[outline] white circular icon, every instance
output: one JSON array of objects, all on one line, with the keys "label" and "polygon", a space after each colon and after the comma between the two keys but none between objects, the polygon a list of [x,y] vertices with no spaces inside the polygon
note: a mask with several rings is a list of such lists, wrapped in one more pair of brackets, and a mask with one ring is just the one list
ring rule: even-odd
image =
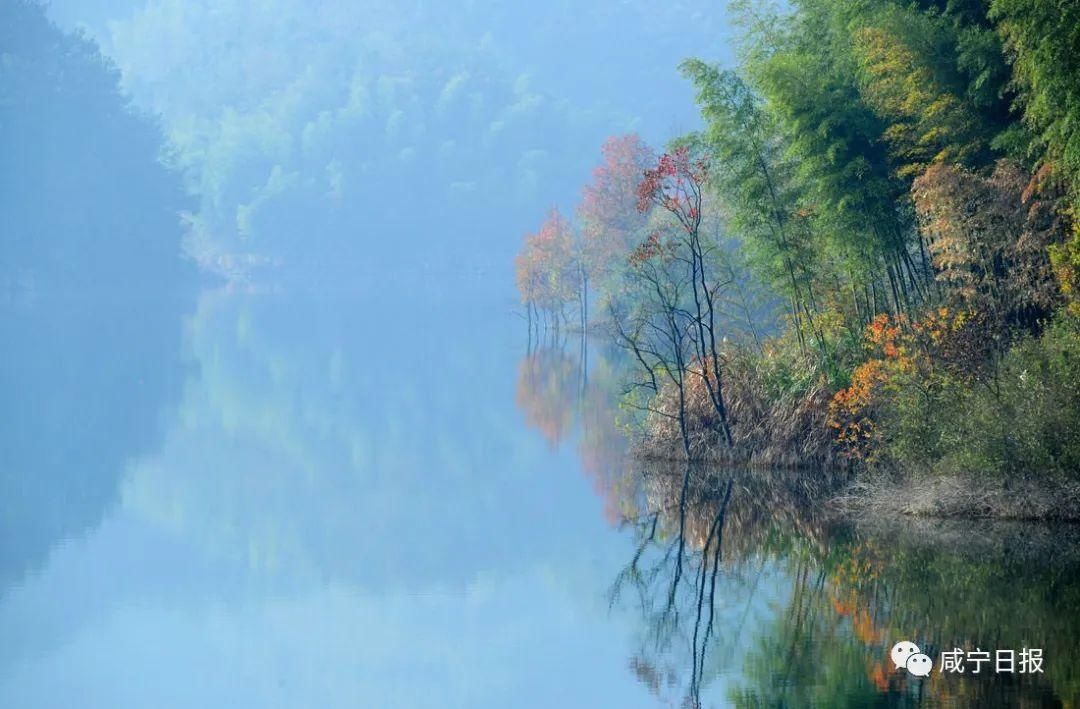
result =
[{"label": "white circular icon", "polygon": [[910,656],[907,661],[906,668],[910,674],[921,677],[925,677],[929,675],[932,669],[933,664],[929,656],[921,653],[917,653]]},{"label": "white circular icon", "polygon": [[910,657],[920,653],[920,648],[910,641],[902,641],[895,644],[891,651],[891,658],[897,669],[906,667]]}]

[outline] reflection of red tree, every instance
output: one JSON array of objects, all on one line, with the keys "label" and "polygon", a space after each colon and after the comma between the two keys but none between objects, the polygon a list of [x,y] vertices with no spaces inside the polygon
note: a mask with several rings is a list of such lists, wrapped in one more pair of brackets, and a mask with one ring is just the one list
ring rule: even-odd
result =
[{"label": "reflection of red tree", "polygon": [[585,390],[582,411],[582,436],[578,446],[578,452],[584,472],[592,483],[593,488],[603,501],[605,519],[612,525],[617,524],[632,511],[633,489],[625,478],[630,467],[626,458],[627,443],[625,434],[618,427],[617,397],[595,375]]},{"label": "reflection of red tree", "polygon": [[521,360],[519,368],[515,403],[524,415],[528,426],[539,431],[553,449],[557,447],[570,427],[574,418],[580,369],[575,362],[561,351],[545,348],[531,353]]},{"label": "reflection of red tree", "polygon": [[587,384],[583,382],[581,362],[556,349],[542,348],[529,354],[519,363],[516,397],[516,405],[524,415],[528,426],[538,431],[554,450],[576,424],[580,435],[576,449],[584,472],[604,504],[604,517],[614,525],[621,521],[632,509],[634,494],[633,487],[625,477],[630,467],[626,463],[627,440],[618,423],[618,395],[615,375],[602,359],[593,367]]},{"label": "reflection of red tree", "polygon": [[896,681],[888,655],[888,639],[890,635],[877,620],[881,610],[876,606],[876,594],[866,592],[873,587],[880,574],[880,559],[877,549],[869,545],[859,544],[849,550],[850,556],[839,562],[829,575],[826,590],[831,607],[838,617],[849,620],[852,633],[865,646],[871,650],[865,661],[866,673],[869,680],[879,692],[888,691]]}]

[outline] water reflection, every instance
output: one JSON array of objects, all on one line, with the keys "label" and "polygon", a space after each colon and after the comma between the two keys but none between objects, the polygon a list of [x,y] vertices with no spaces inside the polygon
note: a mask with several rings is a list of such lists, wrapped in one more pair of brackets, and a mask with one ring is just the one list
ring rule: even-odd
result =
[{"label": "water reflection", "polygon": [[[604,499],[606,516],[633,537],[636,546],[610,587],[611,608],[628,611],[640,619],[627,671],[664,706],[1059,706],[1080,699],[1080,615],[1080,528],[1012,523],[846,518],[827,504],[829,495],[847,480],[839,470],[823,485],[794,470],[726,470],[700,465],[635,461],[627,452],[630,445],[618,405],[626,360],[593,344],[590,366],[572,337],[531,350],[519,363],[516,401],[528,424],[552,446],[571,442],[583,469]],[[1043,674],[998,673],[984,665],[981,673],[942,674],[938,653],[953,650],[1044,650]],[[911,639],[935,660],[935,671],[923,681],[896,670],[888,655],[893,643]]]},{"label": "water reflection", "polygon": [[592,483],[594,491],[604,501],[604,517],[611,525],[618,525],[628,511],[622,508],[628,498],[626,492],[636,484],[630,473],[629,455],[630,439],[619,408],[627,361],[623,353],[599,341],[573,336],[549,336],[534,348],[532,340],[525,356],[519,361],[515,402],[529,428],[539,433],[553,450],[571,438],[582,470]]},{"label": "water reflection", "polygon": [[[498,334],[487,329],[489,352],[453,335],[464,322],[469,333],[485,333],[484,312],[466,312],[427,326],[424,336],[443,343],[438,356],[408,344],[412,326],[379,307],[358,308],[351,298],[210,291],[203,295],[186,346],[200,366],[199,377],[187,387],[177,414],[179,425],[170,429],[159,452],[135,467],[125,487],[125,503],[140,515],[200,545],[210,555],[246,565],[251,571],[292,579],[333,579],[380,589],[435,582],[461,587],[483,568],[513,569],[520,557],[517,547],[534,544],[534,533],[523,524],[531,512],[503,502],[515,498],[519,472],[530,468],[534,450],[515,445],[514,420],[491,412],[492,390],[474,386],[473,373],[502,371]],[[488,475],[488,460],[502,460],[506,475]],[[542,538],[545,547],[557,536]]]},{"label": "water reflection", "polygon": [[[1021,524],[848,520],[827,513],[790,472],[690,470],[685,521],[679,521],[679,501],[686,470],[678,466],[655,466],[644,472],[637,496],[640,513],[631,520],[641,547],[615,583],[620,599],[640,609],[643,626],[639,650],[631,662],[642,682],[660,698],[696,706],[862,706],[880,704],[922,706],[974,706],[1057,705],[1080,697],[1075,650],[1080,642],[1080,530]],[[937,662],[942,649],[1042,649],[1046,658],[1043,674],[980,673],[941,674],[938,663],[928,680],[918,680],[893,669],[888,650],[901,639],[911,639]],[[730,484],[732,495],[725,508],[724,495]],[[680,570],[680,546],[687,552]]]},{"label": "water reflection", "polygon": [[556,448],[565,437],[581,407],[580,397],[585,380],[582,360],[573,358],[565,352],[565,342],[558,342],[529,351],[519,364],[516,399],[517,406],[524,416],[527,425],[540,433],[552,448]]},{"label": "water reflection", "polygon": [[[145,447],[129,447],[129,458],[112,480],[112,502],[81,536],[56,545],[35,571],[13,584],[0,600],[0,629],[9,641],[0,651],[0,706],[164,706],[550,706],[571,703],[647,706],[647,693],[624,670],[629,618],[608,615],[603,592],[629,544],[606,525],[573,456],[553,450],[523,425],[513,406],[520,342],[512,318],[494,316],[487,299],[443,299],[422,335],[439,350],[417,346],[415,324],[398,316],[405,307],[395,293],[302,294],[252,293],[215,289],[202,294],[182,333],[179,350],[187,364],[177,395],[143,418],[163,422],[158,436]],[[41,479],[51,495],[63,489],[56,480]]]},{"label": "water reflection", "polygon": [[184,300],[182,295],[132,298],[129,302],[90,297],[71,298],[41,294],[30,304],[8,304],[0,310],[0,339],[6,344],[0,357],[0,388],[4,393],[4,425],[0,427],[0,446],[5,460],[0,475],[0,592],[43,563],[50,549],[62,540],[76,536],[95,526],[117,500],[128,462],[157,445],[165,423],[159,414],[177,400],[185,370],[179,351]]},{"label": "water reflection", "polygon": [[62,540],[79,536],[95,526],[118,500],[120,482],[130,461],[155,446],[166,423],[161,415],[178,397],[185,370],[180,354],[182,318],[191,310],[193,272],[179,257],[181,237],[180,211],[189,206],[179,176],[163,168],[159,159],[162,138],[154,124],[127,110],[129,101],[117,87],[117,73],[83,35],[64,35],[48,21],[39,2],[0,2],[0,212],[4,217],[0,245],[0,391],[3,395],[0,441],[0,595],[41,565]]}]

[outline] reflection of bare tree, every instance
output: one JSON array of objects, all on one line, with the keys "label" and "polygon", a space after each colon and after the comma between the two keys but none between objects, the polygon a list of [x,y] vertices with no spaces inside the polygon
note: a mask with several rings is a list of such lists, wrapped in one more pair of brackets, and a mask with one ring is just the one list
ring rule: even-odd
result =
[{"label": "reflection of bare tree", "polygon": [[[825,522],[807,511],[814,509],[809,490],[793,475],[786,479],[751,471],[716,470],[694,465],[655,464],[640,474],[636,497],[636,514],[627,517],[624,523],[633,527],[638,541],[633,557],[616,579],[612,589],[612,604],[629,591],[647,622],[654,650],[662,654],[688,654],[690,677],[686,690],[685,705],[698,707],[706,673],[706,656],[717,639],[718,591],[723,586],[756,584],[756,578],[747,573],[746,562],[768,543],[770,531],[781,525],[825,546]],[[633,664],[636,673],[652,690],[659,691],[661,673],[656,664],[639,655]]]},{"label": "reflection of bare tree", "polygon": [[[964,706],[1058,705],[1059,700],[1080,695],[1080,674],[1075,671],[1077,629],[1071,611],[1080,595],[1077,532],[1018,524],[995,530],[969,522],[841,520],[830,513],[796,473],[714,469],[671,464],[638,470],[633,509],[624,522],[635,530],[637,546],[612,587],[612,603],[620,600],[639,610],[646,631],[641,648],[633,655],[629,668],[656,697],[675,706],[699,707],[713,700],[706,691],[720,672],[737,672],[738,681],[726,683],[728,696],[718,701],[744,706],[890,705],[911,706],[927,703]],[[921,683],[893,671],[887,654],[893,641],[909,637],[933,654],[944,648],[1041,648],[1059,660],[1043,674],[1021,677],[939,676]]]},{"label": "reflection of bare tree", "polygon": [[[638,546],[630,563],[620,574],[613,589],[613,601],[627,583],[634,588],[643,612],[651,616],[657,645],[662,648],[683,632],[684,615],[693,615],[689,642],[691,653],[691,677],[688,695],[696,707],[706,650],[714,630],[717,575],[720,569],[726,513],[734,481],[729,477],[725,486],[694,486],[695,498],[692,511],[690,496],[692,481],[697,482],[694,468],[686,464],[675,503],[665,497],[634,523],[639,537]],[[668,533],[672,518],[677,520],[675,534]],[[722,498],[712,493],[723,489]]]}]

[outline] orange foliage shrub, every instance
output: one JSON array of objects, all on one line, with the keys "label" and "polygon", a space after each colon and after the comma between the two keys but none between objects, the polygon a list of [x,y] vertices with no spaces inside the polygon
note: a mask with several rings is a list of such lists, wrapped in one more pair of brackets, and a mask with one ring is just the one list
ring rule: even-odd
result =
[{"label": "orange foliage shrub", "polygon": [[921,320],[911,322],[904,316],[879,315],[867,327],[863,342],[873,355],[854,370],[850,385],[836,393],[829,405],[828,423],[848,457],[858,460],[872,460],[882,433],[874,416],[903,386],[917,386],[928,390],[933,388],[945,377],[977,377],[992,345],[982,317],[973,312],[942,307],[925,315]]}]

